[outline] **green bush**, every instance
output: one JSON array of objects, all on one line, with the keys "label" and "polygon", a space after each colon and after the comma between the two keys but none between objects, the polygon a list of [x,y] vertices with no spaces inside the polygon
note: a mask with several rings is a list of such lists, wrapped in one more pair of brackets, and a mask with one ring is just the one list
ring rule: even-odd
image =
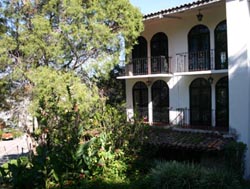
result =
[{"label": "green bush", "polygon": [[200,184],[200,188],[205,189],[239,189],[241,188],[241,184],[239,180],[236,175],[230,172],[226,172],[222,170],[213,169],[209,169],[207,170],[203,170],[205,173],[201,178]]},{"label": "green bush", "polygon": [[175,161],[171,162],[158,162],[156,163],[156,167],[152,169],[149,175],[149,178],[151,181],[152,188],[162,189],[169,188],[167,189],[186,188],[191,188],[196,189],[194,188],[199,188],[199,184],[201,173],[201,168],[192,164],[184,164]]},{"label": "green bush", "polygon": [[156,166],[150,172],[148,176],[149,182],[151,188],[160,189],[191,189],[189,188],[196,189],[212,189],[210,188],[217,189],[235,189],[240,188],[240,182],[238,178],[234,175],[229,172],[221,171],[214,169],[207,169],[195,164],[181,163],[174,161],[170,162],[156,162]]},{"label": "green bush", "polygon": [[[0,174],[1,182],[7,184],[11,185],[13,189],[18,188],[16,189],[23,188],[21,189],[37,188],[38,179],[40,178],[40,173],[35,170],[33,166],[30,162],[28,158],[29,157],[22,156],[17,159],[13,160],[11,160],[0,167]],[[41,181],[38,186],[40,187],[43,185],[40,185]]]},{"label": "green bush", "polygon": [[242,179],[244,174],[245,167],[244,158],[245,158],[246,146],[244,143],[240,142],[233,141],[226,145],[226,146],[224,150],[224,159],[225,167],[227,170],[227,171],[235,173],[240,179]]}]

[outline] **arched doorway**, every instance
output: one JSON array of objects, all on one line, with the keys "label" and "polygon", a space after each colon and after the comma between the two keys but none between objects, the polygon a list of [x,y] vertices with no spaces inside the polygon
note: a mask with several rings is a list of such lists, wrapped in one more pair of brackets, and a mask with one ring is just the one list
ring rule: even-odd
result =
[{"label": "arched doorway", "polygon": [[145,83],[143,82],[137,82],[133,87],[133,103],[134,111],[135,115],[136,115],[141,119],[147,119],[148,115],[148,89]]},{"label": "arched doorway", "polygon": [[145,38],[141,36],[137,38],[137,44],[133,46],[132,55],[133,72],[135,75],[146,74],[147,74],[148,70],[147,52],[147,42]]},{"label": "arched doorway", "polygon": [[229,126],[229,105],[228,100],[229,102],[228,93],[228,77],[223,77],[217,82],[216,87],[216,127],[224,127],[228,128]]},{"label": "arched doorway", "polygon": [[152,90],[153,114],[153,122],[164,123],[169,123],[169,88],[167,84],[163,80],[159,80],[153,83],[151,90]]},{"label": "arched doorway", "polygon": [[188,35],[188,47],[189,51],[188,55],[189,59],[189,71],[195,71],[206,70],[210,70],[210,34],[209,30],[206,26],[202,25],[195,25],[190,31]]},{"label": "arched doorway", "polygon": [[154,35],[151,40],[151,72],[154,73],[160,73],[167,72],[169,71],[168,62],[168,39],[166,35],[162,32],[159,32]]},{"label": "arched doorway", "polygon": [[227,27],[226,20],[225,20],[221,22],[216,26],[214,34],[215,36],[215,68],[218,69],[227,69],[228,67],[228,62],[227,45]]},{"label": "arched doorway", "polygon": [[190,86],[190,123],[191,125],[200,126],[211,126],[211,87],[209,83],[206,79],[200,78],[198,78],[193,81]]}]

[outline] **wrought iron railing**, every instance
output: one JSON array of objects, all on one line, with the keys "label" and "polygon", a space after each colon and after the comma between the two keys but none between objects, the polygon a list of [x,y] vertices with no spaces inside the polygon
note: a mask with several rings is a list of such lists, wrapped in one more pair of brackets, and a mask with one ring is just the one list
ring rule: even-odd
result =
[{"label": "wrought iron railing", "polygon": [[197,71],[213,70],[215,69],[214,58],[214,50],[203,50],[205,51],[200,51],[188,52],[180,53],[176,54],[176,72],[180,72]]},{"label": "wrought iron railing", "polygon": [[228,118],[227,116],[223,117],[220,116],[220,120],[223,119],[224,123],[221,123],[219,120],[217,123],[216,114],[218,117],[218,110],[210,109],[212,110],[191,110],[187,108],[179,108],[171,110],[174,117],[169,124],[174,125],[178,125],[182,127],[189,128],[210,129],[214,128],[216,130],[228,130],[229,126],[225,124],[226,122],[228,125]]},{"label": "wrought iron railing", "polygon": [[137,59],[132,59],[133,70],[133,74],[136,75],[144,75],[148,73],[148,59],[146,58],[135,58]]},{"label": "wrought iron railing", "polygon": [[152,57],[151,60],[151,72],[152,74],[163,73],[169,73],[169,63],[168,59],[164,56],[158,56],[156,57]]},{"label": "wrought iron railing", "polygon": [[125,71],[125,75],[141,75],[154,74],[165,73],[169,73],[170,71],[170,69],[169,58],[168,58],[164,56],[156,56],[158,57],[142,58],[135,58],[131,60],[131,63],[127,64],[126,67]]}]

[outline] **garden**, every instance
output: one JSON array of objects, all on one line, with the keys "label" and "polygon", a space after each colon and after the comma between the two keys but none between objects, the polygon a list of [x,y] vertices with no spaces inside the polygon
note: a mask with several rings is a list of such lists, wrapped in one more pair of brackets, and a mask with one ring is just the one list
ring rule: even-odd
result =
[{"label": "garden", "polygon": [[0,4],[0,110],[4,111],[17,108],[26,99],[29,103],[29,115],[37,119],[38,126],[32,134],[37,146],[30,156],[24,156],[6,163],[0,167],[0,188],[33,189],[71,189],[75,188],[112,189],[169,188],[219,188],[241,188],[243,183],[244,161],[245,144],[234,142],[227,145],[220,157],[226,161],[221,168],[212,168],[204,167],[197,162],[169,160],[155,155],[163,149],[148,147],[149,135],[153,128],[144,123],[136,116],[128,123],[125,113],[124,96],[124,82],[115,79],[124,67],[120,60],[122,51],[123,56],[129,56],[137,38],[143,30],[142,15],[139,10],[131,5],[128,0],[96,0],[92,1],[69,0],[65,1],[55,0],[22,1],[17,0],[3,0]]}]

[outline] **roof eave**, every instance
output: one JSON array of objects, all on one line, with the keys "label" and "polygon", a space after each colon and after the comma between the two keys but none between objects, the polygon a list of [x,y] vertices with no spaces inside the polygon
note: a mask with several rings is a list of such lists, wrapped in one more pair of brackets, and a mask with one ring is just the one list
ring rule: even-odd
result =
[{"label": "roof eave", "polygon": [[148,14],[144,15],[143,19],[144,21],[156,18],[160,18],[164,16],[181,12],[196,8],[207,5],[218,2],[222,1],[220,0],[199,0],[194,2],[182,5],[168,9],[162,10],[158,12]]}]

